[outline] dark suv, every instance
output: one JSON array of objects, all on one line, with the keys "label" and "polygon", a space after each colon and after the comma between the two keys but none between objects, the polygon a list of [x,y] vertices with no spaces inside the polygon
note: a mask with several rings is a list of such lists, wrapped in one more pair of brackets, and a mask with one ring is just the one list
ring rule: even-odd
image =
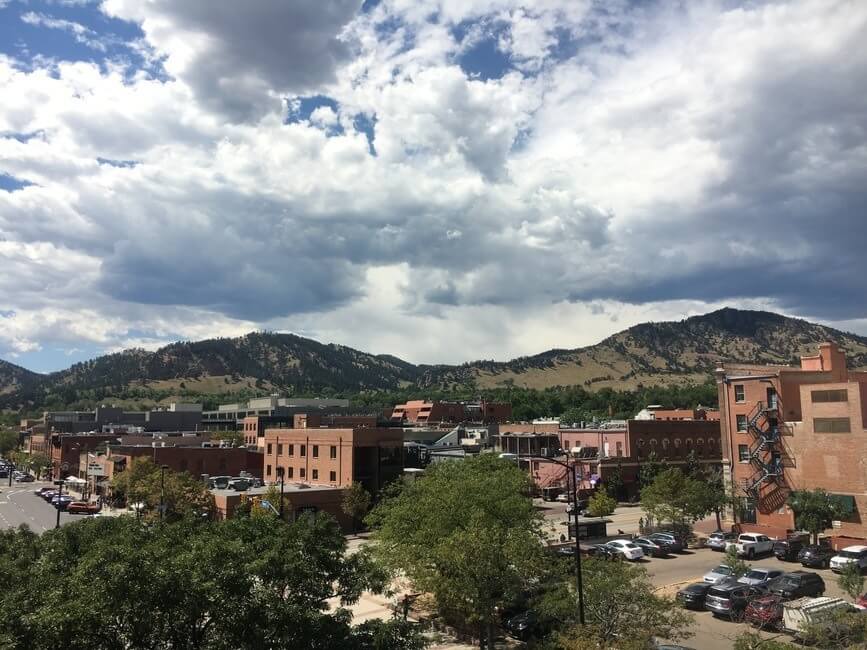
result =
[{"label": "dark suv", "polygon": [[724,617],[735,622],[743,620],[746,607],[753,598],[765,594],[766,590],[762,587],[754,587],[731,580],[728,580],[713,586],[708,590],[705,600],[705,609],[711,612],[716,617]]},{"label": "dark suv", "polygon": [[794,562],[798,560],[798,554],[805,545],[802,539],[798,538],[790,538],[785,540],[781,540],[774,543],[773,549],[773,553],[778,560]]},{"label": "dark suv", "polygon": [[767,585],[768,593],[780,596],[784,601],[806,596],[815,597],[822,596],[825,591],[825,584],[823,580],[818,574],[805,571],[795,571],[778,576]]},{"label": "dark suv", "polygon": [[809,545],[803,547],[798,554],[798,560],[804,567],[817,568],[829,568],[831,558],[835,555],[835,551],[828,546],[822,545]]}]

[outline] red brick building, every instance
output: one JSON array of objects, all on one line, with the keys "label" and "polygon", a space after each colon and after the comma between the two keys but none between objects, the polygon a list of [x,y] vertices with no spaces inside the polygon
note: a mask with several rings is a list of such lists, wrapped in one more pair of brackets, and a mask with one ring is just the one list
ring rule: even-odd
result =
[{"label": "red brick building", "polygon": [[[289,513],[290,520],[307,513],[314,512],[324,512],[332,515],[346,532],[352,529],[352,521],[343,511],[342,506],[343,492],[342,488],[328,486],[303,486],[286,483],[284,487],[283,499],[285,512]],[[235,510],[239,505],[247,500],[259,501],[267,492],[269,488],[253,488],[245,492],[239,492],[232,490],[211,490],[214,497],[217,518],[224,519],[233,516]],[[279,511],[279,503],[270,504]]]},{"label": "red brick building", "polygon": [[126,466],[135,458],[148,458],[158,465],[165,465],[175,472],[187,472],[194,476],[205,474],[212,476],[239,476],[242,471],[262,479],[263,455],[260,451],[239,447],[199,446],[114,445],[109,448],[108,456],[116,463],[119,456],[127,459]]},{"label": "red brick building", "polygon": [[397,424],[417,424],[424,425],[444,422],[449,423],[459,423],[468,421],[488,423],[495,422],[504,422],[511,418],[512,411],[511,404],[482,401],[476,402],[455,402],[412,400],[395,407],[391,415],[391,422]]},{"label": "red brick building", "polygon": [[313,413],[302,413],[289,416],[250,416],[243,418],[241,426],[245,445],[262,447],[264,443],[264,436],[266,428],[317,428],[321,427],[330,428],[376,427],[378,423],[378,417],[374,415],[344,415]]},{"label": "red brick building", "polygon": [[403,431],[397,428],[360,427],[345,428],[307,428],[266,429],[264,437],[264,470],[262,474],[266,482],[277,482],[282,471],[285,482],[298,482],[306,484],[344,487],[358,481],[372,494],[376,495],[383,486],[401,476],[403,469]]},{"label": "red brick building", "polygon": [[800,367],[724,364],[717,372],[722,420],[724,454],[732,489],[742,501],[742,528],[781,536],[794,528],[794,514],[786,503],[791,490],[822,488],[835,495],[849,512],[845,519],[834,524],[835,535],[867,539],[867,475],[863,464],[867,454],[867,373],[847,370],[845,354],[832,343],[822,343],[816,355],[801,357]]}]

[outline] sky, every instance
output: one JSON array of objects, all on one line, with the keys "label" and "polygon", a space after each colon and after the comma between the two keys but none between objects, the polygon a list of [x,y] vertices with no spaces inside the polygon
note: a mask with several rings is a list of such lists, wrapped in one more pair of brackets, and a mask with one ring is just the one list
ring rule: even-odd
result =
[{"label": "sky", "polygon": [[820,1],[486,0],[0,0],[0,358],[41,372],[111,351],[264,330],[283,331],[427,364],[506,358],[592,344],[637,322],[681,319],[727,306],[770,310],[867,333],[867,2]]}]

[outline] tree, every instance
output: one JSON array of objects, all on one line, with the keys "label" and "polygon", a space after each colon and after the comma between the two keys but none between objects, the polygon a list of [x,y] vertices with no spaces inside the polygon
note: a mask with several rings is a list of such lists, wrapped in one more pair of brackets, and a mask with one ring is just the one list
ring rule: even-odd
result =
[{"label": "tree", "polygon": [[811,490],[797,490],[792,492],[788,500],[788,504],[795,513],[795,524],[799,529],[808,531],[811,535],[814,544],[818,543],[818,534],[831,527],[833,521],[839,519],[844,516],[838,503],[822,488]]},{"label": "tree", "polygon": [[19,435],[17,432],[9,430],[0,430],[0,455],[8,457],[9,453],[18,448],[19,442]]},{"label": "tree", "polygon": [[867,641],[867,618],[862,613],[839,609],[808,624],[801,629],[800,638],[804,645],[822,648],[835,649],[849,648],[853,650],[863,650]]},{"label": "tree", "polygon": [[193,477],[185,472],[179,473],[168,469],[164,472],[148,458],[134,458],[127,469],[115,476],[110,484],[115,495],[126,499],[128,505],[135,504],[143,504],[149,515],[156,516],[161,502],[166,507],[166,518],[176,518],[192,515],[203,517],[213,516],[214,506],[213,497],[202,481]]},{"label": "tree", "polygon": [[643,489],[641,495],[642,506],[657,522],[669,522],[685,527],[706,515],[709,510],[709,497],[705,483],[687,476],[676,467],[662,471],[651,484]]},{"label": "tree", "polygon": [[702,478],[704,473],[703,467],[697,454],[695,449],[691,449],[687,455],[685,460],[684,473],[691,478]]},{"label": "tree", "polygon": [[512,602],[520,592],[529,586],[545,564],[540,514],[535,510],[529,496],[532,486],[529,477],[513,463],[490,454],[484,454],[474,458],[436,464],[428,468],[424,476],[410,483],[393,484],[365,521],[374,529],[375,551],[385,565],[406,575],[417,590],[433,594],[439,612],[448,620],[459,625],[478,625],[481,639],[492,647],[494,623],[497,609]]},{"label": "tree", "polygon": [[598,491],[590,497],[588,504],[588,511],[592,517],[604,517],[613,513],[617,506],[617,501],[604,492]]},{"label": "tree", "polygon": [[639,470],[639,485],[642,490],[654,482],[658,474],[664,470],[667,464],[663,461],[659,461],[655,451],[651,451],[645,462],[641,463]]},{"label": "tree", "polygon": [[564,630],[555,634],[554,646],[566,650],[578,650],[602,648],[620,650],[638,650],[650,647],[654,636],[674,641],[691,637],[692,616],[679,608],[673,600],[656,595],[644,568],[621,562],[612,563],[590,557],[584,564],[584,592],[586,627],[577,625],[572,582],[558,594],[554,594],[540,607],[547,615],[564,622]]},{"label": "tree", "polygon": [[850,596],[853,600],[858,598],[864,592],[864,577],[862,574],[860,565],[856,562],[849,562],[844,566],[842,571],[838,578],[838,584],[842,590]]},{"label": "tree", "polygon": [[738,578],[749,572],[752,568],[750,564],[741,559],[737,553],[737,550],[735,546],[731,546],[726,549],[724,564],[728,566],[731,569],[733,577]]},{"label": "tree", "polygon": [[210,439],[213,441],[223,441],[228,443],[234,447],[240,447],[245,445],[243,432],[239,431],[222,431],[220,432],[214,432],[210,434]]},{"label": "tree", "polygon": [[621,500],[624,485],[622,473],[622,468],[618,462],[618,465],[606,476],[604,485],[606,493],[611,497],[617,500]]},{"label": "tree", "polygon": [[[169,648],[195,650],[306,648],[325,650],[376,648],[383,650],[419,650],[425,644],[412,626],[399,621],[350,626],[347,609],[366,590],[382,593],[388,577],[364,551],[347,556],[346,542],[336,522],[328,515],[316,515],[288,523],[272,518],[244,518],[215,522],[186,519],[159,525],[124,517],[83,520],[37,536],[25,529],[0,532],[0,642],[10,650],[47,650],[59,647],[71,650],[120,650],[128,648]],[[89,587],[85,597],[73,598],[84,583]]]},{"label": "tree", "polygon": [[341,505],[343,512],[352,519],[353,531],[357,530],[357,524],[368,512],[370,508],[372,500],[370,493],[358,482],[353,482],[350,486],[344,489],[343,497]]}]

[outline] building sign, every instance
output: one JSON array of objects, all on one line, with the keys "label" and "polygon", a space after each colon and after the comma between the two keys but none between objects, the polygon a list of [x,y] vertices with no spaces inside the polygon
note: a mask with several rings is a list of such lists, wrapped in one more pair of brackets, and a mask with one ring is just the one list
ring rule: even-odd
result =
[{"label": "building sign", "polygon": [[87,467],[87,475],[92,476],[102,476],[104,472],[102,464],[90,462]]}]

